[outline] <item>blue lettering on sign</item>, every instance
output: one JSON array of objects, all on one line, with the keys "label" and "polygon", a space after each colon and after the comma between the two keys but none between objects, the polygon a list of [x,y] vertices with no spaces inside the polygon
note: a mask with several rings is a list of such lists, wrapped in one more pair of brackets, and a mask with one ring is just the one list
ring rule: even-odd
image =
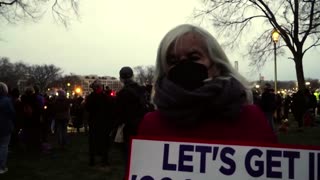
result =
[{"label": "blue lettering on sign", "polygon": [[212,151],[212,148],[209,146],[196,146],[196,152],[200,152],[200,173],[206,173],[206,154]]},{"label": "blue lettering on sign", "polygon": [[315,157],[314,153],[309,153],[309,180],[314,180],[315,178],[315,170],[314,172],[315,164]]},{"label": "blue lettering on sign", "polygon": [[160,180],[173,180],[171,178],[167,177],[163,178]]},{"label": "blue lettering on sign", "polygon": [[218,154],[219,148],[220,147],[213,147],[213,153],[212,160],[216,160]]},{"label": "blue lettering on sign", "polygon": [[193,160],[193,156],[191,155],[185,155],[185,152],[193,152],[194,150],[194,146],[192,145],[182,145],[184,144],[180,145],[179,152],[179,162],[178,171],[189,172],[193,172],[193,166],[187,165],[184,164],[185,161],[191,161]]},{"label": "blue lettering on sign", "polygon": [[150,176],[145,176],[140,179],[142,180],[154,180],[154,178]]},{"label": "blue lettering on sign", "polygon": [[253,177],[259,177],[263,175],[264,173],[264,162],[262,161],[255,161],[255,166],[259,168],[256,170],[253,169],[253,167],[251,167],[251,161],[252,157],[256,156],[261,157],[263,153],[261,150],[257,149],[251,149],[251,151],[250,149],[246,155],[245,160],[245,167],[249,175],[251,175]]},{"label": "blue lettering on sign", "polygon": [[318,174],[317,172],[318,178],[318,180],[320,180],[320,153],[318,153],[318,172],[317,170]]},{"label": "blue lettering on sign", "polygon": [[222,161],[223,162],[228,165],[230,166],[230,168],[220,167],[220,172],[226,175],[231,175],[235,172],[236,168],[236,164],[235,164],[234,160],[229,157],[227,157],[228,154],[233,156],[235,152],[236,151],[232,148],[230,147],[226,147],[221,150],[220,157]]},{"label": "blue lettering on sign", "polygon": [[163,170],[167,170],[176,171],[177,167],[176,168],[176,164],[169,164],[169,144],[164,144],[164,151],[163,160],[163,164],[162,168]]},{"label": "blue lettering on sign", "polygon": [[132,175],[131,180],[137,180],[137,175]]},{"label": "blue lettering on sign", "polygon": [[295,166],[294,161],[296,158],[300,158],[300,152],[290,151],[284,151],[283,153],[283,157],[287,157],[289,160],[288,164],[289,170],[288,169],[289,176],[288,174],[289,178],[290,179],[294,179],[294,168]]},{"label": "blue lettering on sign", "polygon": [[282,151],[276,150],[267,150],[266,153],[266,169],[267,177],[272,178],[282,178],[282,172],[274,171],[273,172],[273,167],[281,167],[281,162],[279,161],[275,161],[271,159],[274,157],[282,157]]}]

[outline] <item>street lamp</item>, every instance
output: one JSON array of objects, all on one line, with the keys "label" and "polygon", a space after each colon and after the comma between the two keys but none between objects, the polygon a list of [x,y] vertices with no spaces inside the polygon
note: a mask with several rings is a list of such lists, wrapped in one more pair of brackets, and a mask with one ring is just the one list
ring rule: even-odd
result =
[{"label": "street lamp", "polygon": [[273,29],[271,36],[272,40],[274,44],[274,86],[276,94],[277,92],[277,66],[276,51],[276,44],[279,40],[280,36],[280,34],[277,29]]}]

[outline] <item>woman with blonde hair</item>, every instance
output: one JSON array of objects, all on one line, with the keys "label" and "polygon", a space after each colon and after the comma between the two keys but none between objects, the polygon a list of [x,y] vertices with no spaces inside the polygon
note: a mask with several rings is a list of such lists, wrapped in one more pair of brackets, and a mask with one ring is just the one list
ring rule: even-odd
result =
[{"label": "woman with blonde hair", "polygon": [[157,54],[155,82],[153,100],[157,110],[146,115],[140,125],[138,134],[146,136],[161,136],[205,139],[250,141],[263,142],[276,142],[276,137],[263,114],[255,105],[252,105],[252,96],[251,89],[248,82],[233,68],[223,50],[215,38],[207,31],[199,27],[187,24],[176,27],[167,33],[160,43]]}]

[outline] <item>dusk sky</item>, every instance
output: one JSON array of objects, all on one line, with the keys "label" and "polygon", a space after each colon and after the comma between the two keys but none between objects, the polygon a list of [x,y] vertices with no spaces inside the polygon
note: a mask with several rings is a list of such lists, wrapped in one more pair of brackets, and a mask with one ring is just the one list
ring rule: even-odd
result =
[{"label": "dusk sky", "polygon": [[[195,7],[199,5],[200,0],[120,0],[80,0],[80,19],[72,22],[68,29],[54,22],[50,10],[38,23],[20,23],[16,25],[10,25],[4,24],[0,25],[0,56],[10,58],[11,62],[21,61],[32,64],[54,64],[62,69],[65,74],[72,73],[83,75],[92,74],[113,76],[118,78],[118,71],[123,66],[154,65],[156,57],[156,52],[161,39],[172,28],[180,24],[187,23],[195,24],[198,23],[191,18]],[[238,54],[244,53],[236,50],[231,51],[226,49],[227,54],[232,64],[236,61],[239,61],[239,70],[244,76],[250,80],[257,80],[260,72],[267,80],[272,80],[274,77],[274,62],[270,61],[258,72],[252,70],[252,67],[248,67],[249,61]],[[304,58],[304,65],[305,77],[320,78],[319,63],[320,48],[309,51]],[[295,69],[293,61],[288,59],[290,53],[282,57],[278,57],[278,80],[296,80]],[[211,32],[215,36],[215,29],[206,25],[204,28]],[[223,41],[222,37],[216,38],[219,42]]]}]

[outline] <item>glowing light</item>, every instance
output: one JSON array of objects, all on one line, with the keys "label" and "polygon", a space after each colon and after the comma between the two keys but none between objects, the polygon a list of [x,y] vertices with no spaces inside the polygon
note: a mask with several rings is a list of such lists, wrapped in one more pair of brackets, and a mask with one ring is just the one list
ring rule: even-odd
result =
[{"label": "glowing light", "polygon": [[47,106],[44,106],[44,109],[47,109]]},{"label": "glowing light", "polygon": [[112,96],[116,96],[116,92],[115,91],[111,91],[110,95]]},{"label": "glowing light", "polygon": [[274,43],[277,43],[279,41],[280,33],[279,34],[278,30],[274,29],[272,32],[272,39]]},{"label": "glowing light", "polygon": [[80,94],[82,90],[81,91],[81,87],[80,89],[79,87],[75,89],[75,92],[78,94]]}]

